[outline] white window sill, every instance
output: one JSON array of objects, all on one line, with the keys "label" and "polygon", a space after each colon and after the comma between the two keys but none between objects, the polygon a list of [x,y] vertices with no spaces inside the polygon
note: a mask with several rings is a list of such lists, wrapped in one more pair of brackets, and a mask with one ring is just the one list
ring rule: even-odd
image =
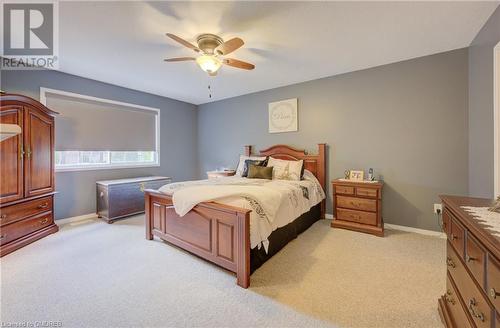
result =
[{"label": "white window sill", "polygon": [[127,169],[141,168],[145,168],[160,167],[159,163],[146,164],[123,164],[107,165],[85,166],[62,167],[56,167],[55,170],[56,173],[63,172],[70,172],[85,171],[104,170]]}]

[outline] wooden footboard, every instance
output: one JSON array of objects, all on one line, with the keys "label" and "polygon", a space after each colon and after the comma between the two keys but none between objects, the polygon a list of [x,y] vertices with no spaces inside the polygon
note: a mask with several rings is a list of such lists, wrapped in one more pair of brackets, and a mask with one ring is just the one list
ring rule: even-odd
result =
[{"label": "wooden footboard", "polygon": [[250,228],[249,223],[251,210],[234,207],[212,202],[200,203],[184,216],[180,218],[173,207],[171,197],[154,190],[145,190],[146,235],[146,239],[151,240],[155,236],[212,262],[228,270],[236,273],[238,285],[244,288],[248,288],[250,283]]}]

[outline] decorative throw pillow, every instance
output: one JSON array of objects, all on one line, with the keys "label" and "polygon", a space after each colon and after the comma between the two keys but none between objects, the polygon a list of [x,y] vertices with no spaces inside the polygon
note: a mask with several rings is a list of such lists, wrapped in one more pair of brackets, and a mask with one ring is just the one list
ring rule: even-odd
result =
[{"label": "decorative throw pillow", "polygon": [[296,161],[294,160],[288,161],[290,160],[275,159],[277,158],[270,157],[267,164],[268,167],[274,167],[273,174],[273,179],[284,180],[293,180],[297,181],[301,180],[302,171],[303,165],[303,160]]},{"label": "decorative throw pillow", "polygon": [[267,157],[266,159],[262,161],[260,160],[253,160],[249,159],[245,160],[244,171],[243,169],[242,177],[247,177],[248,173],[248,168],[249,164],[252,164],[258,166],[267,166]]},{"label": "decorative throw pillow", "polygon": [[254,160],[258,160],[262,161],[266,159],[266,157],[264,156],[259,156],[261,157],[255,156],[250,156],[240,155],[240,157],[238,165],[236,171],[235,176],[242,176],[244,170],[245,162],[245,161],[249,159]]},{"label": "decorative throw pillow", "polygon": [[271,180],[273,177],[273,167],[265,166],[258,166],[253,164],[249,164],[248,167],[248,178],[251,179],[267,179]]}]

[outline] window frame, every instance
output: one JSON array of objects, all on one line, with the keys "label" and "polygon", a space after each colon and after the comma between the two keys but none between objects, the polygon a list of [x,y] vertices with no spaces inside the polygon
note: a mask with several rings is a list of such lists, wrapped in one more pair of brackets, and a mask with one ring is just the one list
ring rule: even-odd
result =
[{"label": "window frame", "polygon": [[[155,154],[155,160],[153,163],[149,162],[112,164],[113,163],[106,164],[84,165],[76,165],[61,167],[55,166],[55,172],[67,172],[84,171],[99,170],[122,169],[137,168],[160,167],[160,129],[161,125],[160,114],[160,109],[129,103],[79,94],[50,88],[40,87],[40,102],[46,106],[47,100],[47,94],[53,94],[88,100],[137,109],[156,112],[155,119],[155,147],[156,145]],[[113,150],[107,150],[111,152]]]}]

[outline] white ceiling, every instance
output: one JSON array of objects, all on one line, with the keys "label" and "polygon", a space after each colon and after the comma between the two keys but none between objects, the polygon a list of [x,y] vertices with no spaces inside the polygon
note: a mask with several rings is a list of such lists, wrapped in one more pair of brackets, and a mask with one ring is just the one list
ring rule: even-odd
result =
[{"label": "white ceiling", "polygon": [[[86,2],[60,2],[60,71],[197,104],[390,63],[468,46],[500,2],[236,2]],[[225,39],[240,36],[247,44],[229,56],[254,63],[257,68],[251,72],[223,66],[216,78],[209,78],[194,62],[164,63],[164,57],[190,56],[195,53],[165,37],[166,32],[174,33],[194,43],[196,35],[202,33],[216,33]],[[212,85],[213,97],[209,100],[207,86]]]}]

